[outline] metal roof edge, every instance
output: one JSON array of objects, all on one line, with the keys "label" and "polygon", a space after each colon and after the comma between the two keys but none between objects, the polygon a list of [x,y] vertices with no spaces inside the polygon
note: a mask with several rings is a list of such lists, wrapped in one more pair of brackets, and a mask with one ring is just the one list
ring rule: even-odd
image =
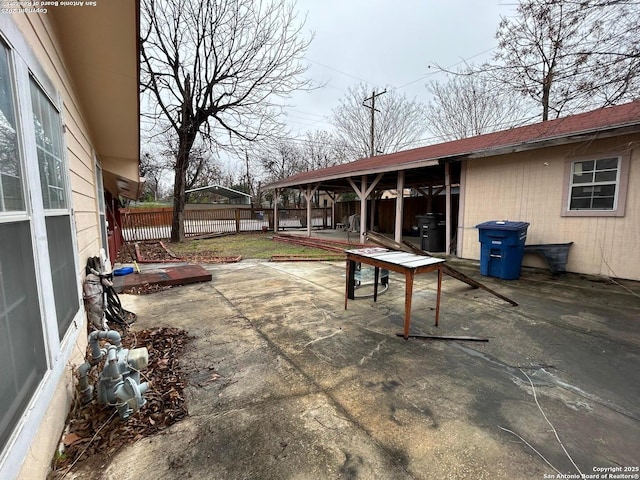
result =
[{"label": "metal roof edge", "polygon": [[[640,119],[617,124],[591,128],[550,136],[543,136],[533,139],[499,146],[453,153],[439,156],[401,163],[394,163],[384,166],[360,170],[346,171],[339,173],[318,176],[311,179],[293,179],[289,181],[285,179],[267,184],[263,188],[270,190],[277,188],[300,187],[298,186],[320,183],[332,180],[370,174],[374,174],[405,170],[437,165],[441,161],[450,161],[465,158],[481,158],[537,149],[551,146],[564,145],[597,138],[603,138],[640,132]],[[361,160],[355,160],[354,164]]]},{"label": "metal roof edge", "polygon": [[263,188],[267,189],[284,188],[325,182],[327,181],[364,175],[384,173],[438,165],[439,159],[423,159],[400,164],[394,164],[363,170],[356,170],[352,172],[345,172],[316,177],[311,180],[297,180],[287,181],[285,179],[267,184]]},{"label": "metal roof edge", "polygon": [[569,134],[540,138],[532,140],[478,150],[469,152],[462,155],[468,158],[482,158],[490,156],[521,152],[552,146],[556,146],[574,143],[587,140],[592,140],[598,138],[608,138],[613,136],[629,134],[640,132],[640,119],[637,121],[606,127],[593,128],[588,130],[576,131]]}]

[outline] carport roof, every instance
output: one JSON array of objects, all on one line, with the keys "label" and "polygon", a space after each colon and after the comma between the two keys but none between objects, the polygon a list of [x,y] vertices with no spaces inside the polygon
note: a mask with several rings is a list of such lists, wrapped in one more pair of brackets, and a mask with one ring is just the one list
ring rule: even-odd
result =
[{"label": "carport roof", "polygon": [[207,186],[186,190],[186,193],[191,193],[201,191],[209,191],[216,194],[229,198],[251,198],[251,195],[226,187],[219,185],[209,185]]},{"label": "carport roof", "polygon": [[588,140],[595,136],[604,137],[640,131],[640,99],[626,104],[599,109],[558,119],[477,136],[359,160],[322,169],[300,173],[267,185],[266,188],[300,187],[312,184],[326,188],[343,186],[347,178],[361,175],[385,173],[416,169],[438,165],[444,161],[451,161],[466,158],[478,158]]}]

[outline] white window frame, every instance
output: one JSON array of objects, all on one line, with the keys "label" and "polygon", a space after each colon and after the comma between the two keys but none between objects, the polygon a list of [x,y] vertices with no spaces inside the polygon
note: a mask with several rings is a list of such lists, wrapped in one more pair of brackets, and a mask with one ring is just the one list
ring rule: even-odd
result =
[{"label": "white window frame", "polygon": [[[568,158],[565,163],[565,167],[563,180],[564,184],[563,189],[563,203],[561,215],[567,217],[623,217],[625,214],[626,200],[628,185],[630,154],[627,152],[623,153],[617,152],[607,152],[592,155]],[[594,209],[577,209],[573,210],[570,208],[571,196],[571,190],[573,186],[598,186],[598,183],[593,182],[582,184],[573,184],[573,166],[577,163],[589,161],[594,161],[612,158],[618,158],[617,176],[615,182],[615,195],[613,209],[602,210]],[[613,181],[603,182],[609,185],[613,184]]]},{"label": "white window frame", "polygon": [[[9,49],[10,65],[14,86],[16,123],[19,133],[18,142],[23,178],[22,188],[25,194],[25,212],[0,212],[0,223],[29,220],[30,226],[38,300],[43,337],[47,370],[33,394],[30,401],[7,443],[0,451],[0,478],[12,478],[17,477],[24,459],[44,419],[45,415],[75,347],[78,337],[84,330],[85,315],[82,301],[62,341],[59,337],[50,267],[46,230],[45,215],[39,177],[39,166],[26,159],[37,159],[37,152],[30,94],[30,77],[36,81],[60,113],[61,126],[65,125],[61,100],[53,84],[10,15],[0,15],[0,37]],[[62,139],[62,151],[65,158],[65,172],[67,185],[68,209],[48,212],[52,214],[68,214],[70,218],[75,268],[78,272],[78,245],[72,205],[72,193],[67,149],[64,133]],[[76,287],[81,300],[81,286],[78,278]]]},{"label": "white window frame", "polygon": [[108,222],[106,212],[106,202],[104,192],[104,183],[102,166],[99,159],[94,154],[96,198],[97,221],[100,232],[101,246],[105,251],[106,257],[110,261],[109,255],[108,232]]}]

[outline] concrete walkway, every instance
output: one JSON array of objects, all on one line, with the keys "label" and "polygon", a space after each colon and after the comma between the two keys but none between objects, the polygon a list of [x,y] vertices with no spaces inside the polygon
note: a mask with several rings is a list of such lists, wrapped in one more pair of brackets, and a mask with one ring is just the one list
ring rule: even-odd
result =
[{"label": "concrete walkway", "polygon": [[640,289],[637,283],[626,284],[635,294],[617,285],[570,276],[555,280],[544,272],[526,272],[518,282],[481,278],[473,264],[464,271],[520,303],[517,308],[449,277],[444,278],[440,328],[433,328],[436,274],[415,277],[412,330],[417,333],[490,337],[488,342],[404,340],[395,336],[403,327],[404,281],[392,273],[390,289],[374,303],[369,297],[355,300],[344,310],[344,263],[276,263],[244,261],[237,264],[207,266],[214,280],[144,296],[121,295],[124,307],[139,314],[136,330],[161,326],[183,327],[195,336],[183,360],[189,383],[187,390],[190,416],[158,436],[143,439],[117,454],[101,474],[103,479],[376,479],[545,479],[558,474],[597,474],[600,467],[638,467],[640,438]]}]

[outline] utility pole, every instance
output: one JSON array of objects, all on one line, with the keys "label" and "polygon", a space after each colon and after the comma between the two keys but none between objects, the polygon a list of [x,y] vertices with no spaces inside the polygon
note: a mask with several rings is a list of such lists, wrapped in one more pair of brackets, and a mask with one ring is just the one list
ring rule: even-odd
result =
[{"label": "utility pole", "polygon": [[[370,156],[372,157],[376,155],[375,142],[374,143],[375,127],[375,112],[380,110],[375,109],[375,101],[376,97],[386,93],[388,91],[385,89],[384,91],[376,93],[374,89],[372,92],[372,95],[364,100],[363,105],[371,110],[371,115],[370,138]],[[371,100],[371,105],[367,105],[367,101]]]}]

